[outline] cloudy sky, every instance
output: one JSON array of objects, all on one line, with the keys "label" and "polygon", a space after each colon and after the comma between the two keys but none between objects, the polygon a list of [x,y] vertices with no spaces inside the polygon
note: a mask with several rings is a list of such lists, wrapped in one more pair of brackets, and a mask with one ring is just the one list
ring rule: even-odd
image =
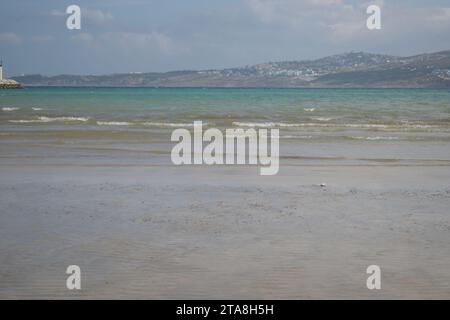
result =
[{"label": "cloudy sky", "polygon": [[[7,76],[23,74],[103,74],[123,72],[136,72],[220,68],[246,65],[270,61],[311,59],[349,51],[362,51],[406,55],[450,49],[450,0],[358,0],[126,0],[0,0],[0,56],[4,59]],[[382,10],[382,31],[369,31],[366,27],[366,8],[371,4],[378,4]],[[82,11],[81,30],[67,30],[65,9],[72,4],[80,5]]]}]

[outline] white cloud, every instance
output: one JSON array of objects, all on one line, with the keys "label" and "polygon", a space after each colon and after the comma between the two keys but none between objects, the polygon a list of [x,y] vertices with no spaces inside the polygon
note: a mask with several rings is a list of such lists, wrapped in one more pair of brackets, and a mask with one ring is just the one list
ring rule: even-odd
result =
[{"label": "white cloud", "polygon": [[284,27],[284,31],[293,31],[302,34],[310,33],[314,32],[319,36],[326,38],[336,39],[336,37],[349,37],[362,28],[360,27],[365,25],[365,10],[345,3],[341,0],[307,0],[303,1],[293,0],[246,0],[252,12],[264,23],[278,25]]},{"label": "white cloud", "polygon": [[52,16],[66,16],[66,13],[63,11],[55,9],[51,10],[49,14]]},{"label": "white cloud", "polygon": [[432,12],[429,16],[431,20],[442,23],[443,22],[450,22],[450,8],[439,8]]},{"label": "white cloud", "polygon": [[71,41],[77,44],[92,48],[115,52],[126,52],[129,54],[142,54],[149,53],[157,55],[171,55],[183,53],[186,49],[181,46],[175,44],[173,40],[168,35],[154,31],[147,33],[119,32],[107,32],[95,36],[89,33],[79,33],[70,37]]},{"label": "white cloud", "polygon": [[98,23],[102,23],[113,20],[114,19],[113,15],[109,12],[104,12],[100,10],[84,8],[81,8],[81,12],[82,18],[85,18],[93,22]]},{"label": "white cloud", "polygon": [[297,25],[299,20],[309,15],[326,17],[335,16],[335,14],[345,9],[351,8],[351,6],[346,5],[340,0],[306,0],[302,1],[294,0],[247,0],[247,3],[252,11],[264,21],[267,22],[282,22]]},{"label": "white cloud", "polygon": [[18,45],[22,43],[22,39],[16,34],[11,32],[7,32],[5,33],[0,33],[0,44],[14,45]]},{"label": "white cloud", "polygon": [[50,35],[36,35],[31,38],[32,42],[37,43],[46,43],[50,42],[54,40],[54,37]]},{"label": "white cloud", "polygon": [[[301,35],[313,34],[317,38],[332,45],[348,43],[362,45],[376,38],[379,43],[386,42],[402,41],[405,37],[414,37],[416,33],[426,34],[427,30],[433,34],[450,33],[450,8],[441,7],[412,6],[387,3],[383,0],[366,0],[351,4],[342,0],[246,0],[250,11],[263,23],[279,30],[280,34],[295,33]],[[367,7],[374,4],[381,7],[382,30],[373,32],[367,30],[366,23],[368,16],[366,12]]]},{"label": "white cloud", "polygon": [[101,42],[109,44],[126,50],[131,49],[149,50],[157,51],[169,54],[178,52],[181,48],[175,45],[171,38],[165,34],[158,32],[154,31],[149,33],[115,32],[108,32],[102,35],[101,36]]},{"label": "white cloud", "polygon": [[78,34],[71,36],[70,39],[71,40],[80,44],[90,45],[94,43],[94,38],[91,34],[87,33],[78,33]]}]

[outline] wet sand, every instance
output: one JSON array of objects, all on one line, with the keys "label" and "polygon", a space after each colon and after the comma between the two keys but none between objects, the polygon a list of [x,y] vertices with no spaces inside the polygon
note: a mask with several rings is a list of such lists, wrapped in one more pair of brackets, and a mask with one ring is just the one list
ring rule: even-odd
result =
[{"label": "wet sand", "polygon": [[[59,155],[76,155],[64,159],[53,154],[47,146],[42,147],[49,156],[43,159],[42,153],[19,145],[3,144],[0,166],[0,204],[0,299],[74,298],[201,299],[356,299],[450,298],[450,169],[442,154],[428,161],[367,161],[304,159],[296,158],[282,160],[279,175],[261,178],[256,167],[175,167],[163,161],[141,163],[135,154],[119,153],[82,157],[86,162],[75,161],[77,152],[60,151]],[[366,289],[366,268],[374,263],[382,269],[382,289],[373,291]],[[81,290],[68,291],[65,286],[67,265],[79,265],[82,273]]]}]

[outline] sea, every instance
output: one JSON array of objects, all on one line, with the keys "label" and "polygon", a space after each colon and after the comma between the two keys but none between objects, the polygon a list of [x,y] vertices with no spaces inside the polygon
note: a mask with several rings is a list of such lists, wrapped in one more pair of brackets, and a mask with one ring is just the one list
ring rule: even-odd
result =
[{"label": "sea", "polygon": [[450,161],[450,91],[425,89],[302,89],[248,88],[91,88],[32,87],[21,90],[0,90],[0,158],[9,165],[19,162],[26,163],[78,164],[83,163],[141,165],[151,163],[161,163],[170,164],[170,154],[174,144],[171,140],[171,133],[178,128],[193,130],[194,121],[202,121],[204,129],[215,128],[222,130],[230,128],[252,129],[279,129],[280,157],[282,163],[305,164],[331,163],[351,165],[394,162],[404,164],[431,164],[448,165]]}]

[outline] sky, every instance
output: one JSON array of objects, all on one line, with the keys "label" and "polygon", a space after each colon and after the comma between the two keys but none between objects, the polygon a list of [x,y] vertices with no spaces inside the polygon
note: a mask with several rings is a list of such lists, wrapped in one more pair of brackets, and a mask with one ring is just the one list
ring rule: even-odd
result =
[{"label": "sky", "polygon": [[[352,51],[360,51],[398,55],[404,56],[450,49],[450,0],[259,0],[20,0],[0,0],[0,56],[4,62],[4,75],[9,76],[25,74],[103,74],[137,72],[158,72],[176,70],[218,69],[243,66],[272,61],[315,59],[320,57]],[[367,8],[371,3],[381,7],[382,30],[368,30],[366,26]],[[66,26],[66,8],[70,5],[78,5],[81,9],[81,30],[69,30]]]}]

